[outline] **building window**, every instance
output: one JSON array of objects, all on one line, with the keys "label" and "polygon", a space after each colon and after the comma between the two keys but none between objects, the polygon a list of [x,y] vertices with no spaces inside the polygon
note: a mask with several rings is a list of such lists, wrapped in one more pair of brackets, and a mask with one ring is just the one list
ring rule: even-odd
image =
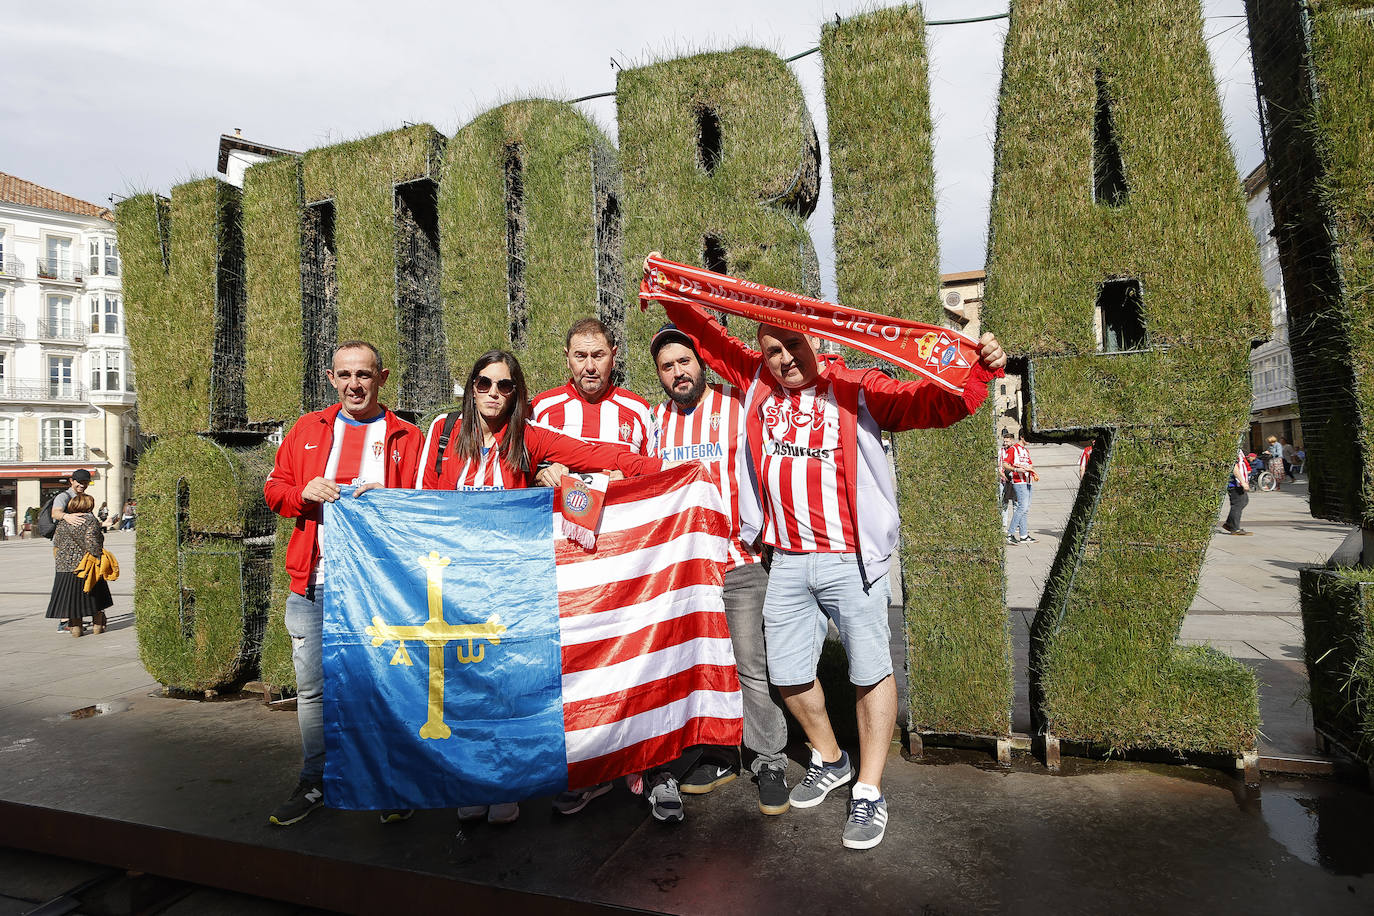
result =
[{"label": "building window", "polygon": [[43,421],[42,430],[43,458],[47,460],[79,458],[82,450],[78,421],[70,419],[49,419]]},{"label": "building window", "polygon": [[107,348],[106,350],[91,350],[90,355],[91,377],[91,391],[119,392],[123,390],[122,378],[123,374],[123,351]]},{"label": "building window", "polygon": [[121,302],[118,296],[108,293],[95,292],[90,295],[90,322],[89,327],[91,333],[120,334],[120,312]]},{"label": "building window", "polygon": [[14,418],[6,417],[0,417],[0,460],[7,461],[15,461],[20,460],[18,452],[16,422]]},{"label": "building window", "polygon": [[6,380],[7,367],[9,355],[8,353],[0,353],[0,393],[6,392],[6,388],[5,384]]},{"label": "building window", "polygon": [[121,329],[120,325],[121,319],[120,309],[121,305],[120,298],[107,292],[104,296],[104,334],[119,334]]},{"label": "building window", "polygon": [[39,277],[47,279],[72,280],[76,275],[72,258],[72,239],[65,237],[48,235],[45,239],[45,257],[39,262]]},{"label": "building window", "polygon": [[79,326],[75,317],[72,297],[64,295],[49,295],[46,300],[46,321],[45,336],[51,339],[80,339]]},{"label": "building window", "polygon": [[88,271],[90,275],[103,275],[114,277],[119,275],[120,267],[118,246],[115,240],[107,238],[88,239]]},{"label": "building window", "polygon": [[49,356],[48,363],[49,396],[53,398],[73,398],[76,394],[74,375],[74,359],[69,356]]}]

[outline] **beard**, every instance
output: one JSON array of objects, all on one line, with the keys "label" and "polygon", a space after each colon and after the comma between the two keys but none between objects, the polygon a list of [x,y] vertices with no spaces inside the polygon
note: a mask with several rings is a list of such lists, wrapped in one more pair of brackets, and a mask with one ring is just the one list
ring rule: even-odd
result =
[{"label": "beard", "polygon": [[689,389],[684,391],[675,386],[667,392],[669,397],[680,407],[685,409],[694,407],[699,401],[704,391],[706,382],[704,373],[696,378]]}]

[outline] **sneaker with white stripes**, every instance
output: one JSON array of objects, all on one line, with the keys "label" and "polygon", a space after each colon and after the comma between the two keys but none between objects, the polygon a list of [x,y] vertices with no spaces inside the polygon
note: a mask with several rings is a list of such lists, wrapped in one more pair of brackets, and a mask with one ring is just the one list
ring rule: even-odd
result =
[{"label": "sneaker with white stripes", "polygon": [[853,797],[850,802],[850,813],[843,830],[843,846],[852,849],[869,849],[878,845],[883,839],[888,816],[887,807],[884,796],[874,800]]},{"label": "sneaker with white stripes", "polygon": [[820,804],[831,790],[839,786],[849,783],[853,774],[847,753],[842,750],[840,759],[831,763],[826,763],[821,760],[820,754],[813,749],[810,764],[803,779],[794,786],[790,794],[790,805],[799,808],[809,808]]}]

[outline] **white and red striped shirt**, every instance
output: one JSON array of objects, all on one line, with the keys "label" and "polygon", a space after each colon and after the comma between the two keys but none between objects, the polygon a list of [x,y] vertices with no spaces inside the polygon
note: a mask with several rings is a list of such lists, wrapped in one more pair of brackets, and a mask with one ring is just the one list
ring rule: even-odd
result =
[{"label": "white and red striped shirt", "polygon": [[484,449],[481,457],[477,462],[467,458],[460,470],[454,489],[464,491],[506,489],[500,464],[499,445]]},{"label": "white and red striped shirt", "polygon": [[740,540],[739,496],[741,488],[750,486],[748,479],[740,476],[744,468],[737,459],[738,452],[744,447],[743,392],[730,384],[707,384],[697,407],[685,412],[676,402],[669,400],[657,406],[654,414],[659,436],[658,456],[665,461],[700,461],[705,465],[720,491],[723,503],[729,511],[731,522],[727,560],[723,571],[759,561],[760,556]]},{"label": "white and red striped shirt", "polygon": [[[1017,442],[1003,450],[1003,463],[1010,465],[1023,465],[1029,467],[1034,466],[1027,448],[1023,443]],[[1027,470],[1011,470],[1010,474],[1012,483],[1032,483],[1031,472]]]},{"label": "white and red striped shirt", "polygon": [[[368,421],[358,421],[348,417],[340,410],[334,421],[331,447],[323,476],[339,485],[358,485],[369,482],[384,483],[386,468],[384,457],[386,432],[385,411]],[[318,586],[323,580],[324,561],[322,556],[311,577],[311,584]]]},{"label": "white and red striped shirt", "polygon": [[340,485],[350,485],[370,482],[383,483],[385,478],[384,443],[386,433],[385,414],[380,413],[370,421],[359,421],[348,418],[342,411],[335,417],[331,448],[324,475],[328,479]]},{"label": "white and red striped shirt", "polygon": [[570,381],[563,386],[542,393],[533,400],[533,417],[535,421],[579,440],[620,445],[637,454],[653,457],[656,450],[656,434],[650,405],[643,398],[623,388],[613,388],[596,402],[588,402]]},{"label": "white and red striped shirt", "polygon": [[856,552],[858,543],[845,486],[845,456],[841,447],[840,408],[828,379],[822,375],[812,386],[800,389],[773,389],[759,404],[763,436],[760,476],[765,519],[762,535],[764,542],[784,550],[807,552]]}]

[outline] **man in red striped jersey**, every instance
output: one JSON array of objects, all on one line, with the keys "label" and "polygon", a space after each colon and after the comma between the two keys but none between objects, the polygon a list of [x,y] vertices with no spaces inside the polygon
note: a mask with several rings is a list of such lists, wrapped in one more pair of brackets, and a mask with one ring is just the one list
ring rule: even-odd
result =
[{"label": "man in red striped jersey", "polygon": [[[724,572],[724,604],[744,702],[744,745],[756,755],[750,765],[758,786],[760,811],[770,815],[783,814],[790,806],[785,773],[786,722],[770,692],[764,643],[762,608],[768,580],[756,545],[741,541],[739,509],[741,490],[748,501],[754,499],[754,486],[749,474],[749,463],[737,461],[744,431],[742,391],[732,385],[708,382],[693,340],[670,323],[663,326],[651,340],[650,349],[660,383],[669,399],[655,408],[660,457],[667,461],[700,461],[709,471],[731,516],[731,530]],[[710,748],[679,784],[685,794],[704,794],[735,778],[738,749]]]},{"label": "man in red striped jersey", "polygon": [[[616,444],[644,456],[654,456],[654,431],[650,405],[635,393],[613,385],[612,374],[617,350],[611,332],[600,320],[588,317],[575,322],[567,332],[565,352],[570,378],[567,384],[538,394],[533,401],[533,420],[582,441]],[[556,486],[567,468],[555,463],[538,474],[537,481],[541,486]]]},{"label": "man in red striped jersey", "polygon": [[[741,535],[746,541],[761,530],[764,543],[775,548],[763,613],[769,676],[807,735],[813,750],[806,776],[790,791],[793,808],[817,807],[833,789],[855,781],[841,842],[848,848],[869,849],[882,842],[888,815],[881,779],[896,719],[896,695],[890,653],[888,573],[899,527],[895,487],[882,446],[881,432],[947,426],[971,414],[987,396],[987,383],[1007,360],[991,333],[980,340],[980,361],[961,396],[927,381],[897,381],[877,370],[853,371],[838,356],[817,354],[817,341],[795,330],[765,325],[757,330],[758,352],[733,337],[704,308],[670,301],[661,303],[671,320],[694,340],[705,363],[728,382],[744,389],[746,439],[761,498],[760,513],[741,502]],[[837,625],[848,659],[850,680],[856,688],[861,760],[856,779],[848,757],[836,741],[816,672],[828,618]]]},{"label": "man in red striped jersey", "polygon": [[[419,430],[379,403],[379,394],[389,375],[375,346],[363,341],[350,340],[337,345],[327,377],[339,395],[340,404],[302,416],[285,436],[276,454],[275,465],[264,486],[265,503],[278,515],[297,519],[287,547],[285,564],[292,581],[285,609],[285,625],[292,639],[303,762],[296,790],[268,818],[280,827],[296,823],[321,803],[325,751],[322,709],[322,622],[326,571],[322,569],[318,532],[322,504],[339,499],[341,486],[356,485],[355,497],[374,487],[407,487],[413,482],[421,439]],[[409,816],[402,812],[387,812],[382,819]]]},{"label": "man in red striped jersey", "polygon": [[[614,445],[640,455],[654,458],[656,437],[649,403],[635,393],[614,385],[612,376],[617,350],[611,331],[599,320],[588,316],[573,323],[566,334],[565,353],[570,379],[565,385],[544,392],[533,398],[533,421],[585,442]],[[571,787],[554,799],[554,808],[563,814],[576,814],[590,801],[612,790],[609,782],[590,787]],[[663,804],[653,808],[656,819],[681,821],[682,813],[674,779],[671,793],[667,793],[667,786],[658,787]],[[539,486],[557,487],[569,467],[555,461],[540,469],[535,478]]]}]

